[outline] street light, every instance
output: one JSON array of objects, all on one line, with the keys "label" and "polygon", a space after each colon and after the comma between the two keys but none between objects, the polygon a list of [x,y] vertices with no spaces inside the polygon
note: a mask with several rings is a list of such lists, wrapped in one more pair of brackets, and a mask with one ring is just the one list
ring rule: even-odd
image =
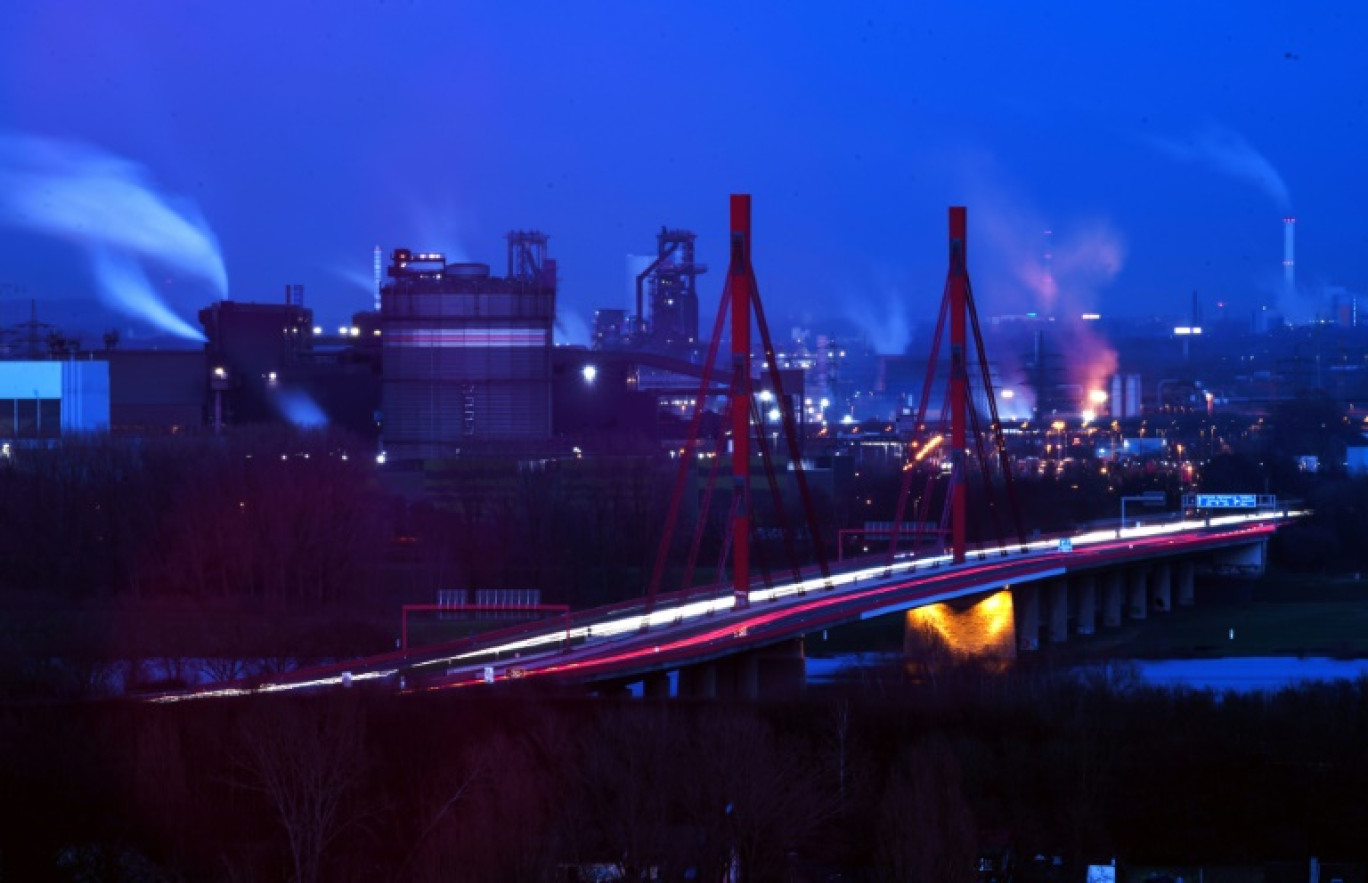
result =
[{"label": "street light", "polygon": [[[1137,502],[1144,506],[1153,506],[1164,505],[1166,501],[1166,494],[1162,491],[1148,491],[1140,495],[1126,496],[1121,497],[1121,514],[1118,538],[1120,537],[1120,531],[1126,527],[1126,502]],[[1139,527],[1139,520],[1135,526]]]}]

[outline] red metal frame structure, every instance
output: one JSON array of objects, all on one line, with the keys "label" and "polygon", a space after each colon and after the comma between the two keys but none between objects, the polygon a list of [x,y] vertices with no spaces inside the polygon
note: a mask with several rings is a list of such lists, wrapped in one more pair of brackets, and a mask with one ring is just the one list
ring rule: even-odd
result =
[{"label": "red metal frame structure", "polygon": [[[926,413],[936,372],[947,315],[950,321],[950,363],[948,389],[941,420],[942,428],[948,417],[950,481],[941,518],[941,535],[948,515],[951,553],[955,563],[963,563],[967,552],[967,464],[969,435],[973,435],[977,461],[982,472],[988,507],[998,536],[1003,537],[997,505],[991,489],[990,459],[971,394],[968,361],[968,329],[972,328],[984,399],[989,409],[990,429],[1006,492],[1007,500],[1019,543],[1026,544],[1013,481],[967,267],[967,210],[959,205],[949,209],[949,269],[914,429],[918,434],[926,430]],[[896,554],[916,465],[937,443],[915,438],[910,447],[891,534],[889,558]],[[930,477],[921,497],[916,534],[924,533],[933,495]]]},{"label": "red metal frame structure", "polygon": [[[720,394],[712,385],[712,373],[717,359],[725,320],[730,316],[731,376],[726,388],[727,404],[723,418],[730,421],[732,456],[732,493],[731,522],[722,555],[729,544],[733,563],[731,589],[737,607],[747,605],[751,580],[751,536],[753,521],[751,485],[752,422],[761,434],[755,450],[759,453],[771,491],[775,494],[777,511],[783,512],[774,465],[758,419],[751,371],[752,319],[759,332],[771,384],[782,415],[783,432],[818,564],[824,579],[830,572],[802,462],[793,404],[784,392],[780,370],[761,302],[751,258],[751,198],[747,193],[730,196],[730,262],[686,441],[680,452],[674,488],[648,590],[646,606],[649,612],[659,594],[678,516],[698,444],[701,419],[709,398]],[[783,525],[794,580],[799,581],[800,567],[795,557],[791,534]],[[699,541],[696,533],[685,573],[691,575]],[[712,498],[711,478],[704,504]],[[695,531],[701,531],[704,522],[701,516]]]}]

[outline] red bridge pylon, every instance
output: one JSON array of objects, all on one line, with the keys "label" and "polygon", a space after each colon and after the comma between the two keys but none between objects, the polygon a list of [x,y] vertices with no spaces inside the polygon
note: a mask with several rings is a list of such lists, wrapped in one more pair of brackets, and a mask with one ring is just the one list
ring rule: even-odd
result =
[{"label": "red bridge pylon", "polygon": [[[1005,546],[1000,509],[992,484],[993,461],[999,466],[1007,504],[1020,545],[1026,543],[1009,460],[967,267],[967,210],[963,207],[949,208],[949,267],[921,397],[907,454],[889,548],[890,560],[896,555],[900,536],[905,532],[918,539],[927,534],[943,537],[948,533],[953,561],[962,564],[968,551],[968,495],[967,480],[970,434],[974,443],[973,458],[981,470],[985,501],[999,545]],[[927,412],[936,378],[947,315],[950,326],[949,378],[939,420],[928,423]],[[923,479],[917,507],[917,522],[911,531],[903,531],[904,519],[916,476],[920,470]],[[967,349],[967,330],[972,329],[980,388],[974,391]],[[937,527],[929,528],[933,498],[942,501]],[[988,433],[982,432],[979,403],[988,409]],[[943,485],[947,470],[948,466],[948,489]]]},{"label": "red bridge pylon", "polygon": [[[730,262],[684,446],[680,450],[673,491],[647,594],[647,611],[652,610],[662,585],[683,498],[690,490],[688,479],[700,449],[700,430],[709,399],[726,400],[713,450],[714,458],[684,572],[683,593],[687,596],[721,461],[729,428],[732,468],[730,523],[719,561],[720,574],[729,548],[732,561],[731,589],[737,607],[747,604],[752,576],[751,539],[754,528],[751,469],[754,451],[758,453],[770,490],[794,581],[801,580],[802,563],[798,558],[793,532],[786,521],[774,460],[756,400],[752,367],[752,320],[760,335],[768,381],[780,411],[783,435],[817,564],[824,579],[831,575],[802,460],[802,451],[792,399],[786,394],[751,261],[751,196],[733,193],[730,198]],[[729,316],[731,368],[726,387],[714,387],[713,378],[724,328]],[[768,585],[771,575],[765,568],[764,578]]]}]

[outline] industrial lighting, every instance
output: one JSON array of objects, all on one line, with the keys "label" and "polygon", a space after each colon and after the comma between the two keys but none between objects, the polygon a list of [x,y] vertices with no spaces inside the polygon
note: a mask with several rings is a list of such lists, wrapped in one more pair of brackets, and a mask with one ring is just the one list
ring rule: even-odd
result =
[{"label": "industrial lighting", "polygon": [[221,366],[213,368],[213,376],[219,379],[226,379],[227,375],[227,369]]},{"label": "industrial lighting", "polygon": [[1100,314],[1096,313],[1083,313],[1080,318],[1084,321],[1097,321],[1101,319]]},{"label": "industrial lighting", "polygon": [[758,394],[758,398],[763,403],[768,403],[774,400],[773,393],[767,389],[762,389]]},{"label": "industrial lighting", "polygon": [[384,465],[386,461],[386,452],[382,451],[377,454],[376,459],[377,464]]},{"label": "industrial lighting", "polygon": [[597,367],[591,364],[587,364],[581,369],[581,374],[585,382],[590,384],[594,383],[597,376]]},{"label": "industrial lighting", "polygon": [[1015,392],[1010,389],[1004,389],[1001,394],[1004,399],[1011,399],[1015,397]]},{"label": "industrial lighting", "polygon": [[1108,399],[1108,395],[1104,390],[1098,389],[1089,390],[1088,397],[1089,401],[1095,404],[1100,404],[1105,403]]},{"label": "industrial lighting", "polygon": [[772,421],[778,421],[782,416],[779,408],[775,407],[770,409],[768,413],[768,418]]}]

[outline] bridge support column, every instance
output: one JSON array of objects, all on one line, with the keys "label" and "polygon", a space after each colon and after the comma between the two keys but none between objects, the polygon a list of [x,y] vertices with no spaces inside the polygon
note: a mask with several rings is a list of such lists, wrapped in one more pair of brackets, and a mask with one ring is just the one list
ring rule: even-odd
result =
[{"label": "bridge support column", "polygon": [[678,696],[697,699],[714,699],[717,695],[717,667],[715,663],[708,662],[680,669],[679,675]]},{"label": "bridge support column", "polygon": [[1178,564],[1177,583],[1177,596],[1176,601],[1179,606],[1193,606],[1195,602],[1195,564],[1189,560],[1184,560]]},{"label": "bridge support column", "polygon": [[1147,617],[1148,606],[1147,601],[1148,568],[1134,568],[1128,574],[1129,582],[1128,613],[1131,619],[1141,620]]},{"label": "bridge support column", "polygon": [[668,672],[658,672],[646,676],[643,680],[643,697],[650,699],[668,699],[670,695],[670,680]]},{"label": "bridge support column", "polygon": [[1171,591],[1171,565],[1167,563],[1162,563],[1155,566],[1151,572],[1150,587],[1150,595],[1151,605],[1154,610],[1161,612],[1169,612],[1172,606]]},{"label": "bridge support column", "polygon": [[1073,587],[1073,594],[1077,597],[1076,608],[1076,632],[1080,635],[1094,635],[1096,623],[1097,591],[1096,578],[1090,575],[1078,578]]},{"label": "bridge support column", "polygon": [[1051,582],[1048,589],[1048,611],[1049,639],[1051,643],[1061,643],[1067,641],[1068,633],[1068,582],[1064,579],[1059,579]]},{"label": "bridge support column", "polygon": [[804,642],[801,637],[790,641],[766,648],[758,653],[758,690],[760,695],[768,699],[793,697],[801,694],[805,686],[805,665]]},{"label": "bridge support column", "polygon": [[718,661],[717,694],[719,698],[728,699],[755,700],[759,694],[759,655],[755,653],[742,653]]},{"label": "bridge support column", "polygon": [[1019,650],[1027,652],[1038,650],[1040,630],[1040,604],[1039,591],[1035,585],[1015,585],[1011,589],[1014,611],[1014,618]]},{"label": "bridge support column", "polygon": [[1110,628],[1115,628],[1120,626],[1122,622],[1123,598],[1124,590],[1124,575],[1122,571],[1114,570],[1107,572],[1104,577],[1103,596],[1103,626]]}]

